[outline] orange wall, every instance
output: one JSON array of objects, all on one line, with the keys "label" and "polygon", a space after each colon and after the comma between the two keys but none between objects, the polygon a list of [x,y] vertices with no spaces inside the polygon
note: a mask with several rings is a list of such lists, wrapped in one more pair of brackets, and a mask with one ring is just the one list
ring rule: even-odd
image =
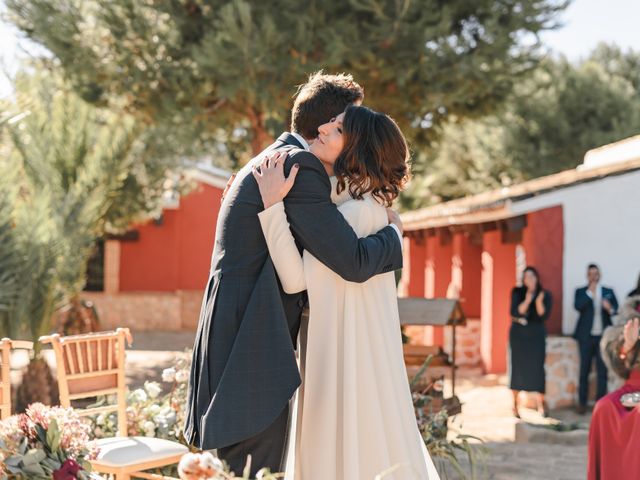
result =
[{"label": "orange wall", "polygon": [[506,373],[508,334],[511,322],[510,311],[510,293],[516,282],[516,257],[515,244],[508,244],[502,243],[501,232],[497,230],[484,233],[483,240],[482,268],[481,303],[481,355],[484,367],[487,373]]},{"label": "orange wall", "polygon": [[[440,236],[432,236],[427,238],[425,281],[425,292],[424,296],[427,298],[446,298],[449,285],[451,281],[452,269],[452,255],[453,247],[451,242],[443,244]],[[443,327],[425,327],[425,344],[444,346],[444,331]]]},{"label": "orange wall", "polygon": [[480,292],[481,276],[481,260],[482,246],[472,244],[468,235],[463,233],[456,233],[453,238],[452,281],[460,299],[463,310],[468,318],[480,318],[481,302]]},{"label": "orange wall", "polygon": [[403,280],[406,280],[405,291],[409,297],[424,297],[425,291],[425,273],[426,251],[426,238],[408,238],[408,248],[404,250],[405,260],[404,258],[405,271],[403,271]]},{"label": "orange wall", "polygon": [[527,215],[527,226],[523,232],[522,245],[525,251],[527,264],[536,267],[539,272],[541,279],[544,288],[551,292],[553,299],[553,304],[550,317],[546,323],[548,334],[562,334],[563,280],[563,250],[564,244],[563,211],[561,206],[536,211]]},{"label": "orange wall", "polygon": [[120,256],[120,291],[167,291],[203,289],[206,283],[210,265],[210,259],[215,233],[215,227],[221,199],[222,190],[205,184],[199,184],[196,189],[180,199],[180,207],[175,210],[164,210],[161,224],[157,225],[152,221],[135,227],[139,234],[138,241],[122,241]]}]

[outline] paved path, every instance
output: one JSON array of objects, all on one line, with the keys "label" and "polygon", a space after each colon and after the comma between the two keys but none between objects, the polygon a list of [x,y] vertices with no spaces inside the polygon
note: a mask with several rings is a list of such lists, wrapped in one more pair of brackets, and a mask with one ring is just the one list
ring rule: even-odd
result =
[{"label": "paved path", "polygon": [[[504,376],[474,376],[470,378],[463,378],[458,382],[457,393],[463,404],[462,413],[453,422],[452,429],[483,438],[489,451],[485,466],[486,470],[485,475],[478,477],[496,480],[582,480],[586,479],[587,449],[586,445],[576,446],[514,443],[516,419],[512,416],[511,407],[512,398]],[[589,422],[589,416],[579,417],[570,410],[565,409],[551,412],[551,417],[566,422]],[[532,410],[521,409],[522,420],[531,423],[547,423],[552,420],[545,420]],[[448,478],[457,478],[454,474]]]}]

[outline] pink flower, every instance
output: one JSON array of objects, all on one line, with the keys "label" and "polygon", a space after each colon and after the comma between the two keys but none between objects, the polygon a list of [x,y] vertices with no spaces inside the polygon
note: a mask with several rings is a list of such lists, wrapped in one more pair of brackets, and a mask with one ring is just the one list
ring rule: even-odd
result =
[{"label": "pink flower", "polygon": [[73,480],[77,479],[77,475],[81,468],[77,462],[72,459],[67,459],[62,465],[59,469],[53,472],[53,480]]}]

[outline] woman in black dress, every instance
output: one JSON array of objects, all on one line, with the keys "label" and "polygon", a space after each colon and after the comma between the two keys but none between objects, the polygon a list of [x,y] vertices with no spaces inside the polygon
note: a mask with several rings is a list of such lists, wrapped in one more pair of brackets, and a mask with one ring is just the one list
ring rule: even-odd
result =
[{"label": "woman in black dress", "polygon": [[538,410],[543,416],[547,416],[547,409],[544,397],[545,389],[545,378],[546,332],[544,322],[549,316],[552,305],[551,294],[543,289],[536,269],[528,266],[524,271],[522,287],[516,287],[512,290],[511,307],[512,323],[509,336],[510,368],[510,385],[513,395],[513,414],[520,419],[517,400],[519,391],[538,392]]}]

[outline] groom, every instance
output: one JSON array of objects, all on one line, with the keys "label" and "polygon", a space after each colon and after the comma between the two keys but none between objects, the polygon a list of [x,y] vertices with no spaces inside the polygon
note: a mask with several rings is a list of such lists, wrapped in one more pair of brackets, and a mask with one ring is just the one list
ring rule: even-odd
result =
[{"label": "groom", "polygon": [[284,164],[287,175],[294,163],[300,166],[295,183],[285,202],[288,219],[300,250],[305,249],[347,281],[362,282],[375,275],[402,268],[401,224],[387,226],[376,234],[359,240],[330,199],[331,187],[325,169],[316,157],[305,151],[318,134],[318,127],[343,112],[348,105],[362,102],[364,90],[348,75],[325,75],[318,72],[298,92],[292,111],[291,133],[285,132],[269,147],[241,169],[225,196],[219,213],[209,278],[204,295],[194,347],[186,412],[185,439],[200,449],[217,449],[219,457],[226,461],[236,474],[241,474],[248,455],[252,456],[252,476],[262,467],[268,467],[272,472],[281,471],[289,421],[289,402],[301,382],[294,351],[306,294],[285,294],[276,275],[259,222],[258,213],[263,210],[261,195],[250,169],[269,151],[295,149]]}]

